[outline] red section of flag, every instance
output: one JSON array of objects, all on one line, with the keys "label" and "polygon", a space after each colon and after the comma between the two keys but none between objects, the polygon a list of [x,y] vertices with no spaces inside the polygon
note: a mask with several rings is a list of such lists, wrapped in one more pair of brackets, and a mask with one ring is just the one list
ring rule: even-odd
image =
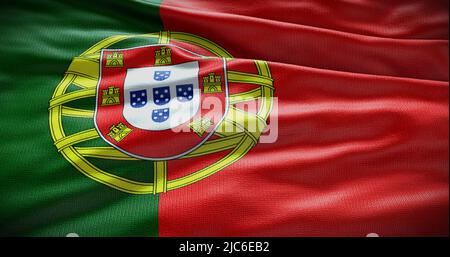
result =
[{"label": "red section of flag", "polygon": [[[252,0],[234,1],[181,1],[165,0],[161,6],[160,12],[166,30],[189,32],[209,39],[226,48],[234,57],[266,60],[325,69],[383,75],[448,81],[448,8],[440,1],[398,1],[394,4],[390,1],[383,4],[365,1],[353,4],[327,1],[321,4],[312,1],[307,4],[292,4],[291,2],[267,1],[257,4]],[[371,24],[375,31],[388,31],[385,33],[368,33],[360,27],[364,24]],[[385,34],[396,30],[399,37],[403,36],[406,38],[392,38]],[[430,31],[436,31],[429,40],[415,39],[424,37]],[[313,13],[317,13],[312,23],[304,23],[303,19],[308,19]],[[303,18],[298,18],[301,13],[312,13]],[[323,24],[318,27],[307,25],[316,23]],[[283,22],[269,18],[280,17]],[[252,16],[256,11],[261,18]],[[387,37],[375,37],[380,34]],[[227,13],[220,12],[223,10],[230,11]],[[329,6],[324,10],[323,5]],[[338,17],[347,17],[342,20]],[[371,20],[368,16],[374,16]]]},{"label": "red section of flag", "polygon": [[[159,236],[364,236],[371,233],[387,236],[448,235],[449,180],[448,105],[449,98],[448,83],[439,80],[448,80],[448,36],[439,28],[443,25],[427,15],[439,11],[433,4],[410,2],[403,4],[401,10],[415,10],[411,17],[423,17],[423,22],[379,22],[374,25],[372,36],[387,36],[388,31],[383,34],[382,27],[406,31],[397,33],[395,37],[425,38],[429,36],[432,40],[400,39],[370,37],[353,33],[363,33],[364,29],[357,24],[367,10],[363,9],[353,25],[338,23],[329,28],[342,30],[334,31],[295,24],[303,21],[289,14],[281,15],[284,8],[277,9],[279,2],[267,2],[262,8],[271,12],[270,16],[263,13],[259,18],[282,17],[290,24],[244,16],[249,8],[244,8],[246,1],[233,1],[239,15],[212,12],[227,10],[220,1],[197,4],[194,9],[179,8],[171,1],[165,1],[160,12],[167,30],[184,31],[202,36],[218,43],[238,58],[256,58],[269,60],[278,102],[278,140],[271,144],[259,144],[240,160],[212,176],[185,187],[161,194],[159,205]],[[382,10],[394,12],[399,8],[382,7],[377,17],[383,21]],[[228,70],[240,70],[239,62],[229,64]],[[336,18],[344,15],[336,8]],[[193,164],[185,163],[187,170]],[[194,4],[186,0],[183,5]],[[421,9],[426,13],[414,13]],[[399,18],[406,12],[398,12]],[[321,24],[327,24],[329,16]]]},{"label": "red section of flag", "polygon": [[[211,72],[223,78],[224,76],[224,62],[222,58],[215,58],[203,59],[199,55],[190,53],[184,49],[170,45],[165,47],[171,49],[172,53],[171,57],[173,61],[171,65],[189,62],[198,62],[199,68],[198,77],[200,100],[202,104],[207,97],[214,96],[221,104],[221,108],[218,108],[213,111],[201,104],[198,110],[192,118],[185,122],[173,128],[159,131],[143,129],[138,128],[129,123],[123,113],[124,105],[129,103],[125,103],[124,96],[125,92],[124,88],[125,78],[129,69],[135,69],[153,67],[158,67],[163,70],[167,67],[163,65],[155,66],[154,50],[160,50],[160,46],[151,46],[127,49],[111,50],[107,50],[103,51],[101,77],[97,90],[97,104],[95,116],[96,126],[99,132],[106,141],[117,149],[126,153],[144,158],[170,158],[191,151],[201,143],[209,135],[209,131],[200,136],[190,129],[189,123],[200,118],[210,118],[212,127],[216,127],[226,110],[226,96],[225,92],[203,94],[203,85],[200,80]],[[103,97],[102,92],[107,91],[109,87],[117,88],[120,95],[120,104],[116,105],[102,105]],[[131,132],[118,142],[109,135],[112,126],[121,123],[131,129]],[[110,67],[106,66],[107,56],[113,53],[120,53],[123,55],[124,63],[123,67]],[[151,85],[150,78],[144,79],[139,89],[149,89],[146,94],[151,94],[150,85]],[[152,101],[153,97],[148,96],[148,101]],[[151,112],[146,114],[151,120]],[[222,80],[221,87],[226,88],[223,82]],[[178,131],[186,131],[183,133],[178,133]],[[175,100],[177,96],[173,96]]]}]

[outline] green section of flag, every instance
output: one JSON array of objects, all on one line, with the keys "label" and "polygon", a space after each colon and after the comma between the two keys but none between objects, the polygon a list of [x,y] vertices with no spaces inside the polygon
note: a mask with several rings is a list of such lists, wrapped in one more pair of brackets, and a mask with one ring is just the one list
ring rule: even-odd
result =
[{"label": "green section of flag", "polygon": [[[110,1],[16,1],[3,5],[0,20],[0,103],[2,115],[0,121],[1,132],[0,155],[0,235],[64,236],[70,233],[76,233],[81,236],[157,236],[157,215],[158,197],[153,195],[133,195],[116,190],[88,178],[75,169],[55,148],[50,133],[48,115],[49,101],[56,87],[61,80],[73,57],[77,56],[100,40],[114,35],[151,33],[163,30],[159,15],[159,1]],[[114,174],[135,180],[148,182],[153,180],[153,164],[148,161],[113,161],[96,159],[91,161]],[[67,135],[93,126],[93,120],[88,118],[77,119],[69,118],[63,121]],[[111,48],[116,48],[144,43],[131,40]],[[97,141],[86,143],[82,146],[103,144]]]}]

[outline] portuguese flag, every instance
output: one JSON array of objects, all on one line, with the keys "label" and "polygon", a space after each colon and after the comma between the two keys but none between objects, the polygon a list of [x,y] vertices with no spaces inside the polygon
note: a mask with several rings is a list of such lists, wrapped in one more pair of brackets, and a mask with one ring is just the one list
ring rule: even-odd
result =
[{"label": "portuguese flag", "polygon": [[0,234],[4,236],[328,236],[449,236],[449,100],[448,1],[358,1],[166,0],[28,1],[22,0],[3,3],[0,19],[0,104],[1,108],[0,179]]}]

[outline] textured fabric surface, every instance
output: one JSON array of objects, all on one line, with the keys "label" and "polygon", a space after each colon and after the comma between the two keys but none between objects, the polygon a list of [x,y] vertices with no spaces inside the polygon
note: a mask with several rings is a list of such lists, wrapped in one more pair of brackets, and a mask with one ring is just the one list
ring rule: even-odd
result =
[{"label": "textured fabric surface", "polygon": [[361,236],[373,232],[383,236],[448,235],[448,7],[447,1],[185,1],[165,0],[161,7],[161,15],[165,29],[195,33],[217,42],[238,58],[269,60],[274,81],[275,95],[279,101],[278,111],[279,135],[275,144],[259,144],[239,162],[210,178],[187,187],[160,196],[159,215],[160,236],[190,235],[239,236]]},{"label": "textured fabric surface", "polygon": [[[0,236],[65,236],[71,232],[81,236],[365,236],[370,233],[386,236],[448,236],[449,204],[449,102],[448,1],[294,1],[226,0],[76,1],[21,1],[6,1],[0,16],[0,95],[2,138],[0,145]],[[278,104],[268,120],[278,122],[277,142],[258,144],[240,160],[206,178],[187,186],[159,194],[131,194],[106,186],[80,173],[55,147],[49,126],[49,101],[73,59],[98,42],[111,36],[153,33],[168,31],[189,33],[208,39],[229,52],[235,59],[228,63],[227,70],[257,73],[254,60],[268,61]],[[154,162],[90,159],[92,163],[116,175],[143,182],[154,182]],[[185,176],[220,159],[224,153],[167,162],[167,179],[172,180]],[[62,125],[68,134],[93,128],[93,120],[65,118]],[[125,48],[159,43],[153,38],[124,40],[110,48]],[[95,100],[83,99],[67,107],[94,109]],[[107,146],[99,137],[91,142],[78,143],[78,147]],[[194,51],[202,51],[186,44],[178,44]],[[77,90],[75,85],[67,90]]]}]

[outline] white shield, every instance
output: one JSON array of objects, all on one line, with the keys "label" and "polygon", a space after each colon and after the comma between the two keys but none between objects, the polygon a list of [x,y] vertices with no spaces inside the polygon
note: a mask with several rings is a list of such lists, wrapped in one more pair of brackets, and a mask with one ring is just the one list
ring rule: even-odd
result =
[{"label": "white shield", "polygon": [[124,83],[124,105],[123,114],[125,119],[132,125],[140,129],[158,131],[173,128],[182,124],[187,121],[196,114],[200,106],[200,93],[198,81],[199,66],[197,61],[193,61],[176,65],[168,66],[160,66],[128,69]]}]

